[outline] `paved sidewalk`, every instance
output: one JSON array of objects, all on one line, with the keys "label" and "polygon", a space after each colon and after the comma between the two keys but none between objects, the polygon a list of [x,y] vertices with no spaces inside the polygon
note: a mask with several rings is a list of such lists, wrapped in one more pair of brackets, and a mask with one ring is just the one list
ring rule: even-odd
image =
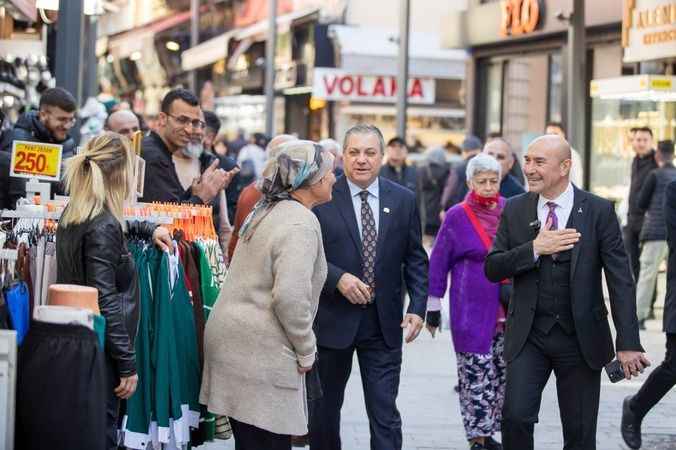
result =
[{"label": "paved sidewalk", "polygon": [[[433,340],[426,331],[413,343],[405,347],[400,391],[398,404],[403,418],[404,450],[456,450],[467,449],[457,398],[453,388],[457,381],[454,357],[452,353],[448,329]],[[635,381],[611,384],[603,373],[598,433],[598,450],[626,449],[619,434],[622,401],[624,397],[637,391],[647,374]],[[347,390],[342,423],[343,450],[369,450],[369,438],[368,423],[364,408],[358,365],[355,359],[353,372]],[[668,450],[676,448],[676,392],[672,392],[647,416],[643,431],[648,435],[643,450]],[[552,378],[544,394],[539,423],[536,427],[536,450],[559,450],[563,448],[555,387]],[[660,363],[664,356],[665,335],[657,331],[642,332],[642,342],[654,366]],[[210,450],[234,450],[233,442],[229,441],[211,444],[203,448]],[[660,324],[656,322],[649,324],[656,331]]]}]

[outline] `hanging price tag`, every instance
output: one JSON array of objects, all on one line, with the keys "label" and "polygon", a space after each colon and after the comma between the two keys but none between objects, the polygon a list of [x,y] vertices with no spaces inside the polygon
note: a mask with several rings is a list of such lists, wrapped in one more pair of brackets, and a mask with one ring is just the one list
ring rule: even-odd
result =
[{"label": "hanging price tag", "polygon": [[59,181],[60,179],[62,152],[62,146],[56,144],[40,143],[24,141],[14,141],[12,151],[10,175],[14,177],[32,178],[36,178],[44,180]]}]

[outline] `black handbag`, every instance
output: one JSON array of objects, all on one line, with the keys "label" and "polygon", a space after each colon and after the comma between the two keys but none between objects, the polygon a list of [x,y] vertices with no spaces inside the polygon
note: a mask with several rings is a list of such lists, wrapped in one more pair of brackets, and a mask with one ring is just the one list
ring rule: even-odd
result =
[{"label": "black handbag", "polygon": [[321,399],[323,395],[317,361],[316,360],[313,366],[305,375],[307,398],[309,402]]}]

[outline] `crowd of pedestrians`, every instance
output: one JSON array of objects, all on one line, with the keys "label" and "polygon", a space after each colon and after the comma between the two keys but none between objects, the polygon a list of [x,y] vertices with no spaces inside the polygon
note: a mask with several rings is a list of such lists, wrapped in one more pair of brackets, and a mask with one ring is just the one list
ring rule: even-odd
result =
[{"label": "crowd of pedestrians", "polygon": [[[398,136],[386,142],[378,127],[361,123],[349,129],[341,142],[328,138],[317,143],[284,134],[271,137],[240,132],[232,142],[221,138],[219,116],[201,108],[198,98],[187,89],[173,89],[164,98],[152,130],[131,110],[109,111],[98,135],[88,135],[79,152],[73,136],[78,112],[73,96],[61,88],[45,90],[38,111],[27,111],[3,137],[0,155],[0,208],[13,208],[26,193],[23,180],[9,177],[9,153],[14,139],[62,144],[66,181],[53,184],[53,191],[72,195],[57,236],[73,245],[61,246],[61,259],[73,262],[58,269],[60,280],[95,286],[101,291],[101,311],[112,319],[107,348],[110,411],[117,410],[117,399],[132,396],[137,381],[132,362],[136,307],[127,304],[126,322],[115,321],[117,294],[136,285],[118,281],[134,271],[117,260],[124,251],[126,233],[131,230],[170,252],[171,236],[162,228],[122,223],[121,212],[133,178],[131,136],[142,130],[141,157],[145,160],[144,201],[212,205],[214,226],[230,270],[206,328],[201,402],[213,413],[230,418],[238,450],[286,449],[309,442],[311,450],[340,450],[341,409],[355,354],[359,362],[373,450],[394,450],[402,448],[402,421],[396,404],[402,361],[402,344],[412,342],[425,327],[434,337],[442,323],[443,303],[446,298],[458,376],[458,401],[470,450],[532,449],[542,392],[552,372],[556,379],[565,449],[595,450],[602,369],[616,358],[625,378],[635,377],[650,365],[643,352],[638,332],[654,314],[657,275],[663,262],[669,261],[665,309],[666,357],[637,394],[624,400],[621,433],[631,449],[641,448],[641,423],[650,410],[676,383],[676,304],[674,270],[676,223],[676,173],[673,141],[654,142],[650,127],[632,129],[632,145],[636,155],[632,163],[627,220],[623,230],[612,203],[583,190],[584,172],[579,153],[567,143],[562,125],[551,122],[520,158],[506,138],[491,134],[485,143],[473,135],[463,139],[460,157],[443,147],[427,149],[417,163],[411,163],[407,142]],[[85,249],[75,245],[90,233],[96,236]],[[109,433],[112,437],[117,417],[109,413]],[[608,304],[617,337],[612,340]],[[604,298],[602,271],[610,297]]]}]

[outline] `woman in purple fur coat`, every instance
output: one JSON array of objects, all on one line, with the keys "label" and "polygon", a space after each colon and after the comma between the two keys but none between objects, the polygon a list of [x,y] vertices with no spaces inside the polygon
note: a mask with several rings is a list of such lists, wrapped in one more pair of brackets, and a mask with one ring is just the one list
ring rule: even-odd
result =
[{"label": "woman in purple fur coat", "polygon": [[468,162],[467,173],[469,192],[464,202],[449,209],[437,237],[430,260],[429,271],[429,298],[427,310],[427,327],[433,336],[440,324],[441,299],[446,292],[449,272],[451,276],[450,299],[450,326],[458,367],[460,406],[466,433],[471,450],[494,450],[503,448],[492,436],[499,431],[504,394],[506,365],[503,359],[504,323],[505,311],[500,301],[500,284],[489,282],[484,274],[484,262],[496,232],[505,201],[499,194],[501,165],[491,156],[482,153]]}]

